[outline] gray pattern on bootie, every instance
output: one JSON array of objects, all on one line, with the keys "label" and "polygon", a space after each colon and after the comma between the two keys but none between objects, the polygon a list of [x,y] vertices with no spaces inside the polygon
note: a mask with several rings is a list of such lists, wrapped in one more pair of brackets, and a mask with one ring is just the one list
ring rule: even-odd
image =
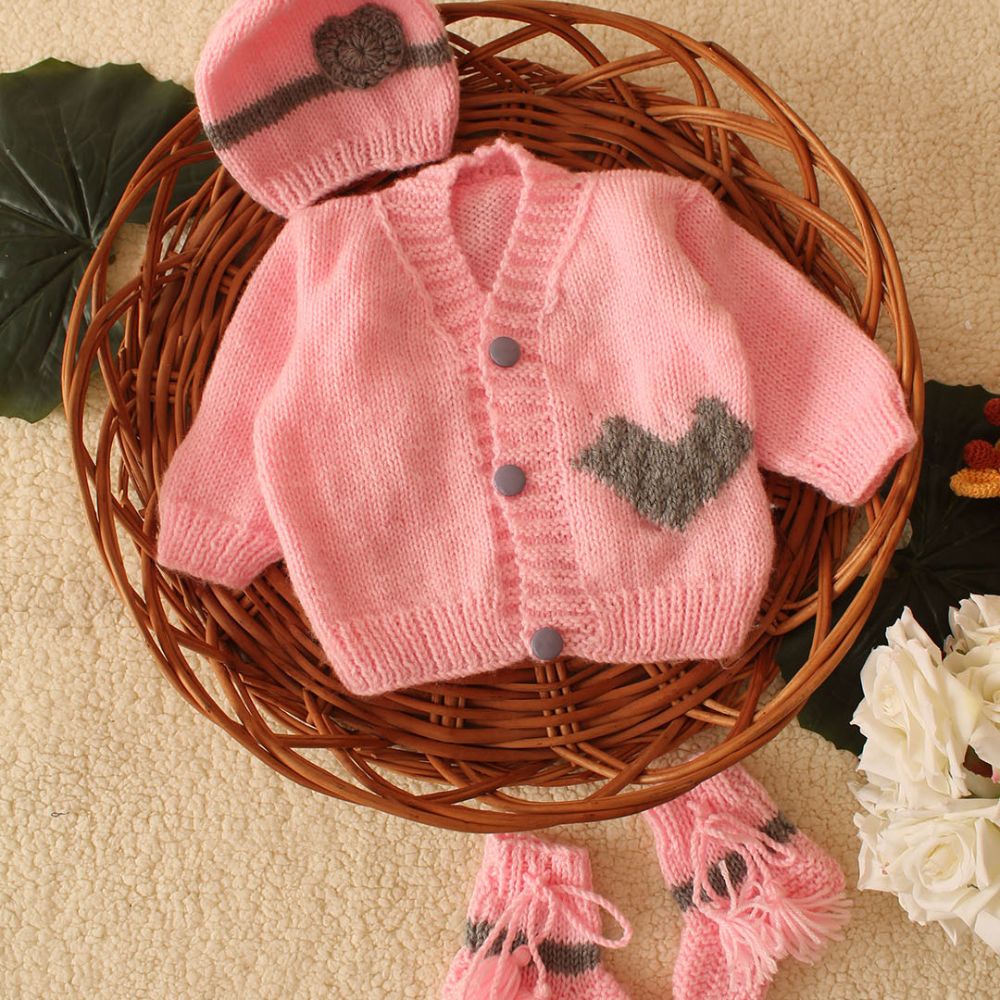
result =
[{"label": "gray pattern on bootie", "polygon": [[[548,971],[565,976],[577,976],[583,974],[600,965],[601,955],[599,946],[592,942],[567,942],[546,938],[538,943],[539,956]],[[493,930],[493,925],[488,921],[474,922],[467,919],[465,931],[465,945],[471,952],[479,951]],[[496,955],[502,951],[507,932],[502,929],[494,941],[489,954]],[[510,952],[527,943],[527,936],[520,930],[512,940]]]},{"label": "gray pattern on bootie", "polygon": [[[734,849],[726,853],[724,857],[710,867],[707,872],[707,880],[712,891],[720,898],[728,894],[730,885],[736,890],[747,877],[748,869],[747,862],[739,850]],[[780,811],[758,828],[771,839],[780,844],[786,843],[798,832],[797,827]],[[672,886],[670,891],[683,913],[695,905],[694,898],[694,882],[693,878]],[[700,904],[711,903],[711,897],[703,887],[700,893]]]}]

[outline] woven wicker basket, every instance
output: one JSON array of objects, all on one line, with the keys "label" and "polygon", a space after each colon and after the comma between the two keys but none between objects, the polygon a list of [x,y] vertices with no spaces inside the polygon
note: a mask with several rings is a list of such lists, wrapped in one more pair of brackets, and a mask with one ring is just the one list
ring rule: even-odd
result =
[{"label": "woven wicker basket", "polygon": [[[163,571],[155,562],[156,490],[170,457],[194,417],[213,354],[243,285],[283,223],[254,204],[221,168],[191,200],[165,211],[180,168],[212,155],[193,112],[154,149],[133,178],[83,279],[71,318],[63,366],[63,391],[76,467],[91,526],[106,565],[163,671],[188,701],[279,772],[328,795],[444,827],[480,832],[527,829],[626,815],[665,801],[756,749],[783,728],[848,650],[870,612],[917,487],[920,447],[896,467],[887,495],[866,507],[867,529],[849,552],[848,535],[857,512],[841,509],[799,483],[767,476],[780,546],[757,630],[733,663],[523,663],[489,675],[361,700],[344,691],[311,635],[281,563],[271,567],[242,594]],[[919,427],[923,402],[919,355],[899,268],[885,225],[861,185],[784,102],[723,48],[640,19],[572,4],[475,2],[441,6],[461,66],[462,110],[455,151],[465,151],[501,133],[574,170],[638,166],[675,172],[705,183],[752,232],[775,247],[874,335],[881,315],[893,326],[899,375]],[[111,295],[106,284],[112,243],[144,194],[155,187],[157,197],[140,272]],[[760,697],[776,673],[773,655],[779,636],[812,618],[817,626],[811,655],[796,677],[765,704]],[[84,414],[95,357],[111,398],[95,441],[85,442]],[[521,54],[543,34],[561,38],[572,70],[556,71]],[[718,736],[704,754],[668,767],[659,759],[705,730]],[[471,44],[455,29],[469,17],[492,19],[500,34],[486,45]],[[832,619],[831,601],[867,568],[864,584],[839,620]],[[749,110],[722,109],[717,88],[728,87]],[[595,33],[631,55],[611,61],[594,40]],[[120,319],[126,334],[117,353],[108,348],[108,330]],[[843,202],[842,220],[819,206],[823,197]],[[679,83],[668,93],[662,79],[674,73]],[[364,188],[392,180],[376,176]]]}]

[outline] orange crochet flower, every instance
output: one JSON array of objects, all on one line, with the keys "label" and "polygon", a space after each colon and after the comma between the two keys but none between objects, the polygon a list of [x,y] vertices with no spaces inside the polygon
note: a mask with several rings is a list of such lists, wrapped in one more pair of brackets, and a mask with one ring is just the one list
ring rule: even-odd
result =
[{"label": "orange crochet flower", "polygon": [[994,498],[1000,497],[1000,469],[986,469],[964,468],[952,476],[950,480],[950,485],[953,492],[960,496],[979,499]]}]

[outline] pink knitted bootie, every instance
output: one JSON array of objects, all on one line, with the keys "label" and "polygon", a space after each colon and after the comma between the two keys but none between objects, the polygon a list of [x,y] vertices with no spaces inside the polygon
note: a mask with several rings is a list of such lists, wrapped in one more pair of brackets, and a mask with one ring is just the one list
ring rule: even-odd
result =
[{"label": "pink knitted bootie", "polygon": [[[600,948],[624,948],[631,936],[631,925],[611,903],[592,891],[589,857],[583,848],[554,845],[529,835],[501,834],[486,836],[484,858],[474,884],[465,931],[465,944],[451,964],[442,993],[443,1000],[626,1000],[628,996],[602,966]],[[601,909],[606,910],[621,927],[621,936],[611,941],[601,933]]]},{"label": "pink knitted bootie", "polygon": [[737,764],[703,782],[687,793],[644,814],[652,830],[662,873],[686,920],[673,979],[674,1000],[756,1000],[766,994],[781,958],[790,957],[814,963],[829,939],[839,938],[849,916],[849,902],[844,895],[845,878],[837,863],[782,814],[762,786]]}]

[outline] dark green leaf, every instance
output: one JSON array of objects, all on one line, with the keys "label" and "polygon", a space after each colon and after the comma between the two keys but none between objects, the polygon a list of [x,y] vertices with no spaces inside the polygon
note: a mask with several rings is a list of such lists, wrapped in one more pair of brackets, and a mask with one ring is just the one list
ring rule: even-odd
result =
[{"label": "dark green leaf", "polygon": [[[982,409],[991,395],[980,386],[951,386],[932,381],[926,384],[925,449],[919,484],[910,516],[912,538],[909,545],[895,553],[872,612],[850,652],[804,707],[799,717],[800,724],[821,734],[839,747],[859,754],[864,738],[849,722],[862,696],[859,673],[872,648],[885,642],[885,630],[909,606],[916,620],[938,644],[942,643],[949,632],[948,609],[972,593],[1000,593],[1000,499],[975,500],[956,496],[950,490],[949,479],[962,465],[962,446],[972,438],[994,438],[997,432],[986,420]],[[783,638],[777,656],[782,675],[789,680],[807,659],[814,631],[811,621]],[[843,612],[861,585],[857,581],[833,605],[834,620]]]},{"label": "dark green leaf", "polygon": [[[36,421],[52,410],[60,401],[59,375],[66,325],[79,280],[128,182],[149,150],[194,104],[190,92],[174,83],[157,81],[138,65],[107,65],[92,69],[50,59],[18,72],[0,75],[0,414]],[[217,163],[210,159],[180,172],[174,204],[195,192]],[[131,217],[132,222],[148,222],[152,193]]]}]

